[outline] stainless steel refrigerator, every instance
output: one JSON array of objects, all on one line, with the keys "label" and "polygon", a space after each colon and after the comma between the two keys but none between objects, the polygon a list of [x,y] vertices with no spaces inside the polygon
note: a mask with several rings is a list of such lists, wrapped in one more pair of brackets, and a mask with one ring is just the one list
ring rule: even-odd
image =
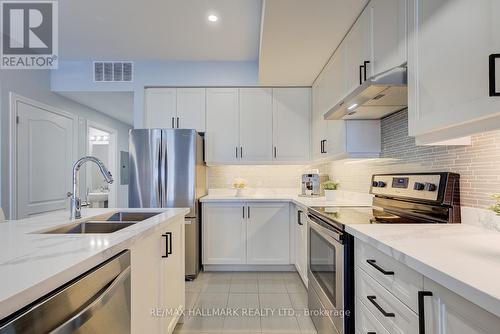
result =
[{"label": "stainless steel refrigerator", "polygon": [[203,151],[203,137],[194,130],[186,129],[138,129],[130,130],[129,147],[130,158],[129,165],[129,208],[166,208],[185,207],[191,209],[186,218],[186,277],[190,279],[195,278],[199,272],[201,252],[200,239],[200,215],[199,198],[206,195],[206,170]]}]

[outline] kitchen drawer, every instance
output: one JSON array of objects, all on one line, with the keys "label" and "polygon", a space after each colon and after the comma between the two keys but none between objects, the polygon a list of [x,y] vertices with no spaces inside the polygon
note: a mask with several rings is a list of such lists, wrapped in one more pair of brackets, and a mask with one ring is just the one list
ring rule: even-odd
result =
[{"label": "kitchen drawer", "polygon": [[361,268],[415,312],[418,312],[418,291],[423,290],[423,275],[422,275],[398,261],[376,249],[372,246],[357,239],[355,240],[355,264]]},{"label": "kitchen drawer", "polygon": [[356,320],[355,329],[355,333],[358,334],[374,333],[379,334],[390,334],[375,317],[366,307],[360,299],[356,297],[355,304],[355,322]]},{"label": "kitchen drawer", "polygon": [[357,266],[355,272],[355,287],[356,295],[371,312],[380,323],[391,333],[418,334],[418,315],[410,309],[370,276]]}]

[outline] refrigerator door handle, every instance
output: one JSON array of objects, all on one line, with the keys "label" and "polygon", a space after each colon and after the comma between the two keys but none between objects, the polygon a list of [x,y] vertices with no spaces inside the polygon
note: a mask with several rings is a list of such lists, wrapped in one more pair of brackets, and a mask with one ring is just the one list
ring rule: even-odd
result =
[{"label": "refrigerator door handle", "polygon": [[166,156],[166,147],[165,143],[166,139],[165,133],[162,132],[161,146],[160,155],[161,153],[160,162],[160,179],[161,199],[159,207],[161,208],[165,207],[166,199],[167,195],[167,191],[166,181],[167,183],[166,174],[166,167],[167,169],[166,161],[167,157]]},{"label": "refrigerator door handle", "polygon": [[162,153],[162,144],[161,137],[159,143],[158,147],[157,158],[158,167],[157,165],[158,170],[156,174],[156,186],[155,184],[156,190],[156,203],[158,208],[161,207],[162,199],[162,189],[161,185],[162,179],[160,172],[161,171]]}]

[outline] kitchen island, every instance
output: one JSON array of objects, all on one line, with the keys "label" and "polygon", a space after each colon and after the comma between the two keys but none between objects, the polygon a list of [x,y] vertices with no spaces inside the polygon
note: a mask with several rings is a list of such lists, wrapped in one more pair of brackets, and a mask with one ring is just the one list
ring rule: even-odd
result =
[{"label": "kitchen island", "polygon": [[[155,261],[162,258],[163,245],[161,235],[174,226],[178,227],[175,233],[179,234],[175,250],[179,250],[173,259],[179,259],[176,268],[179,274],[179,281],[184,281],[184,218],[189,210],[182,208],[176,209],[83,209],[81,220],[69,221],[69,212],[63,211],[21,220],[0,223],[0,275],[2,283],[0,289],[0,320],[10,315],[126,249],[131,250],[132,260],[132,310],[134,315],[134,296],[139,295],[134,293],[134,287],[141,283],[142,277],[134,274],[134,267],[143,269],[152,257],[141,259],[137,256],[145,255],[146,246],[151,246],[152,251],[158,252]],[[96,216],[109,215],[118,212],[158,212],[158,214],[113,233],[99,234],[43,234],[49,230],[82,221],[87,221]],[[152,328],[132,319],[132,329],[135,326]],[[142,295],[140,302],[147,304],[146,296]],[[145,272],[152,280],[156,274]],[[151,263],[150,267],[156,267],[158,263]],[[156,307],[161,305],[151,304],[147,307]],[[165,278],[159,273],[158,280]],[[170,331],[174,328],[168,325]],[[150,311],[144,310],[144,314]]]}]

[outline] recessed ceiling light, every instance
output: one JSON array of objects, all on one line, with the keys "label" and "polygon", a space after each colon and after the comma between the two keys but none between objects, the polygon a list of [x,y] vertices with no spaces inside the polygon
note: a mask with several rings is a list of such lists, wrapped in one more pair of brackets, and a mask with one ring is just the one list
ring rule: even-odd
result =
[{"label": "recessed ceiling light", "polygon": [[218,17],[216,15],[212,14],[208,16],[208,21],[211,22],[216,22],[218,21]]}]

